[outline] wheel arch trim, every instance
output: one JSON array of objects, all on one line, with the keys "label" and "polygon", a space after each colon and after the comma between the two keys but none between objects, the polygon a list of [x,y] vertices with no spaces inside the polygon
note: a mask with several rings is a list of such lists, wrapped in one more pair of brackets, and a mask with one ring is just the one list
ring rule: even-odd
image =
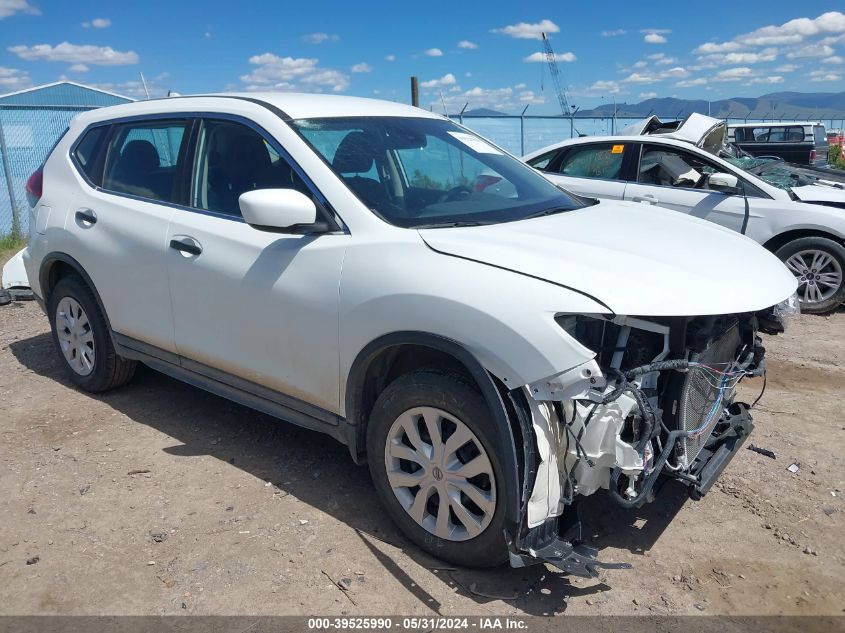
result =
[{"label": "wheel arch trim", "polygon": [[50,273],[55,264],[62,263],[70,267],[81,277],[92,293],[99,309],[106,322],[108,333],[116,347],[114,336],[108,314],[94,282],[82,265],[74,258],[64,252],[50,252],[43,258],[39,269],[39,284],[42,291],[45,313],[49,304],[52,289],[49,284]]},{"label": "wheel arch trim", "polygon": [[345,402],[346,442],[356,463],[363,463],[366,438],[367,420],[363,419],[364,388],[371,365],[381,353],[392,347],[411,345],[429,348],[450,355],[464,366],[479,388],[491,412],[494,429],[494,435],[504,471],[504,484],[506,504],[505,512],[508,520],[519,522],[522,489],[516,452],[517,447],[502,394],[493,377],[469,351],[458,342],[440,335],[417,331],[400,331],[381,336],[367,344],[358,354],[352,364],[346,382]]}]

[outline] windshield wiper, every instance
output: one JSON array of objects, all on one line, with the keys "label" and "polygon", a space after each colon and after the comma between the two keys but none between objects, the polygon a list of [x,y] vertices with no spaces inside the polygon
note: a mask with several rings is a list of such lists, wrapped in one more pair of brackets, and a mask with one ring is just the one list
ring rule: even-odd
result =
[{"label": "windshield wiper", "polygon": [[556,207],[547,209],[530,214],[521,219],[529,219],[552,215],[555,214],[571,210],[571,209],[564,207]]},{"label": "windshield wiper", "polygon": [[473,227],[493,224],[495,222],[469,221],[451,221],[453,222],[434,223],[417,225],[412,228],[419,229],[449,228],[464,227]]}]

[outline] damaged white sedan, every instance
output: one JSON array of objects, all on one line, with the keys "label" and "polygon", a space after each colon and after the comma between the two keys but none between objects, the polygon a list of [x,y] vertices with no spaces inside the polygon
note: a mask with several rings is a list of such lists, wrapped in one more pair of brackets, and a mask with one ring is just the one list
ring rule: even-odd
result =
[{"label": "damaged white sedan", "polygon": [[28,185],[32,208],[30,241],[24,257],[30,284],[49,317],[58,356],[77,386],[96,393],[128,383],[138,362],[279,418],[328,434],[347,444],[356,463],[367,463],[384,508],[411,540],[436,556],[467,567],[550,562],[566,572],[590,577],[602,563],[576,539],[577,499],[607,489],[609,502],[633,507],[654,499],[660,479],[678,479],[696,496],[705,494],[753,429],[748,406],[734,400],[737,381],[766,371],[758,331],[778,332],[796,308],[796,281],[776,257],[749,239],[705,221],[637,204],[584,199],[561,190],[521,162],[446,118],[399,104],[343,97],[258,93],[144,101],[82,113]]}]

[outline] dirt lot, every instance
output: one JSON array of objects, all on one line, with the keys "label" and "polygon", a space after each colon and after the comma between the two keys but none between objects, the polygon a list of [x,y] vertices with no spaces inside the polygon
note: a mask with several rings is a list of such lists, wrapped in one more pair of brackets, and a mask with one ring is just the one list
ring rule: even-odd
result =
[{"label": "dirt lot", "polygon": [[[74,390],[63,376],[50,339],[46,320],[34,302],[0,307],[0,609],[2,614],[534,614],[842,614],[845,609],[845,421],[841,410],[845,381],[845,310],[826,318],[802,316],[786,335],[768,339],[770,376],[751,442],[776,452],[776,461],[744,449],[704,501],[691,503],[679,491],[666,489],[657,503],[635,512],[622,511],[601,494],[591,498],[583,513],[586,534],[605,560],[632,562],[634,570],[604,572],[599,580],[571,579],[540,566],[521,570],[505,568],[484,572],[454,569],[421,553],[400,536],[380,508],[364,468],[354,467],[345,448],[320,435],[289,426],[143,368],[129,387],[97,398]],[[745,382],[746,398],[754,398],[761,384]],[[801,466],[795,475],[786,469],[794,462]],[[343,592],[332,581],[349,584]]]}]

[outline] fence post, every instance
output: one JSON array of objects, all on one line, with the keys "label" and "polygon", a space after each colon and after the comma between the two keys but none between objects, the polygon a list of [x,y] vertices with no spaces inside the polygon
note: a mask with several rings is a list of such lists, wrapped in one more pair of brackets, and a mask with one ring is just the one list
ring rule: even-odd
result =
[{"label": "fence post", "polygon": [[520,156],[525,156],[524,131],[524,119],[525,113],[530,105],[530,103],[525,106],[520,116],[520,129],[521,147],[521,151]]},{"label": "fence post", "polygon": [[4,175],[8,191],[12,217],[11,228],[11,233],[13,238],[17,239],[21,238],[21,228],[20,224],[19,211],[16,200],[7,146],[5,138],[3,119],[3,113],[4,109],[0,106],[0,155],[2,159]]}]

